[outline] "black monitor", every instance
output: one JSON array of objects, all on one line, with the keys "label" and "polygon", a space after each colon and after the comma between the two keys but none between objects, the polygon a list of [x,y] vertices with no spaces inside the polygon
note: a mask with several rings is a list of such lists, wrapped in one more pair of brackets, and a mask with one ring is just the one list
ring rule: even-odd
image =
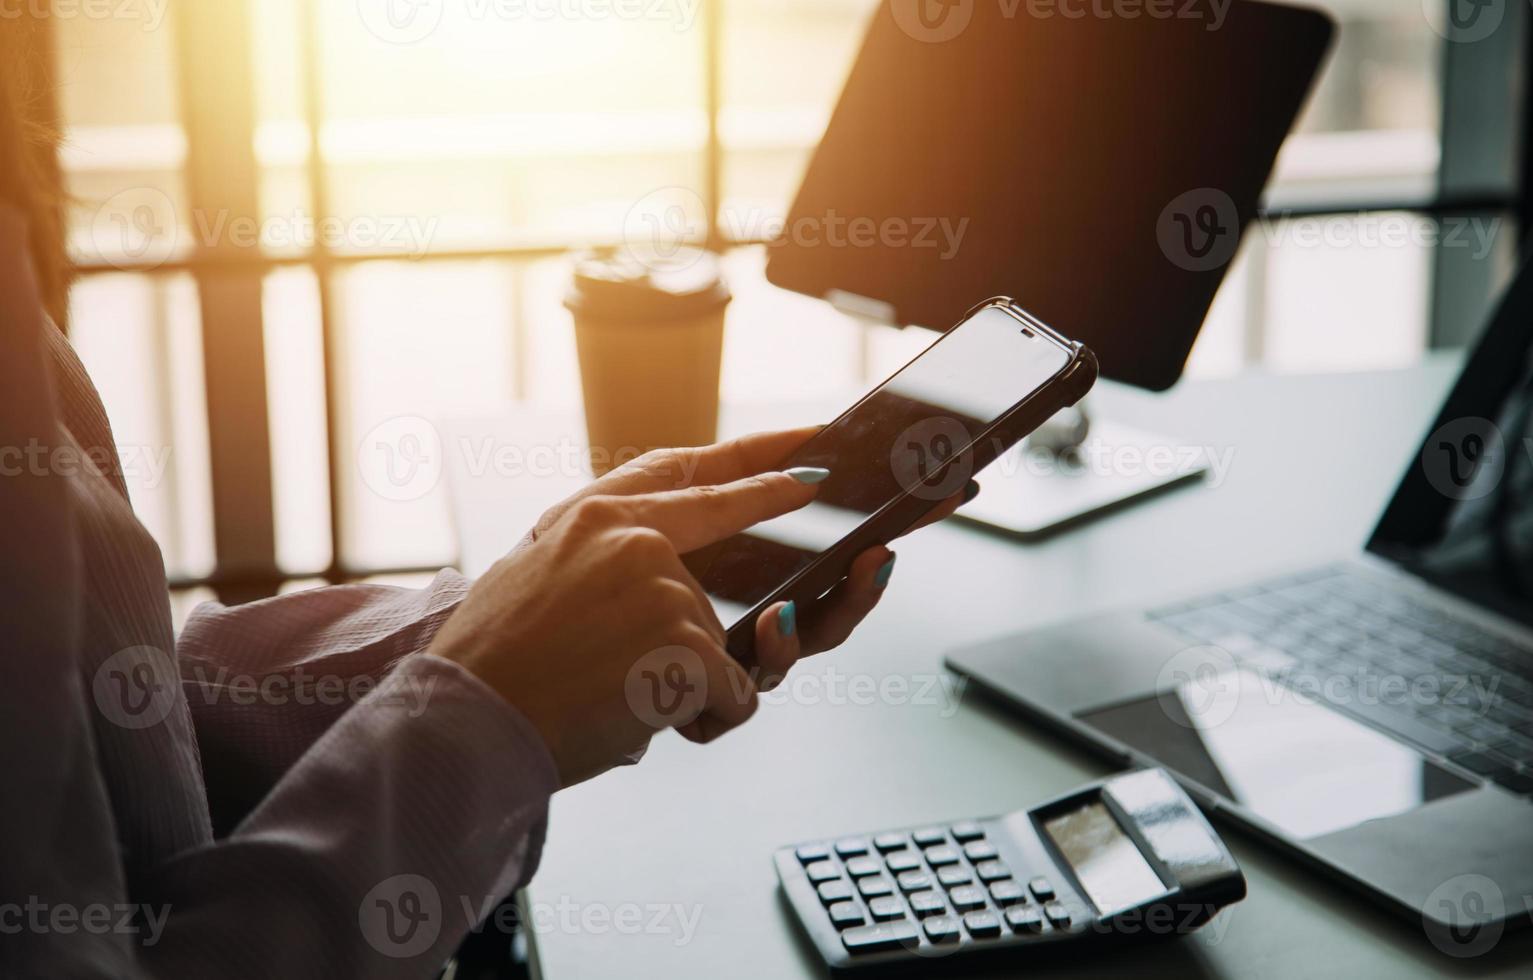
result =
[{"label": "black monitor", "polygon": [[1334,29],[1321,12],[1242,0],[1179,0],[1168,4],[1108,5],[1066,0],[885,0],[875,13],[857,61],[777,242],[769,248],[768,277],[774,284],[817,297],[846,293],[887,304],[898,323],[946,329],[978,301],[1007,294],[1060,331],[1095,349],[1105,376],[1158,391],[1176,383],[1247,223],[1252,220],[1280,149],[1312,85]]}]

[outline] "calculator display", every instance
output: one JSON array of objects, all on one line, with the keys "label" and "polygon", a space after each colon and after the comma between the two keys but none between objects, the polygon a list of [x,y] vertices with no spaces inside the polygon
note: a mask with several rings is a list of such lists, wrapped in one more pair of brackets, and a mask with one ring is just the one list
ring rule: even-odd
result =
[{"label": "calculator display", "polygon": [[1167,891],[1158,875],[1149,865],[1136,845],[1125,835],[1115,819],[1102,803],[1096,801],[1046,820],[1043,827],[1072,868],[1088,896],[1104,917],[1162,896]]}]

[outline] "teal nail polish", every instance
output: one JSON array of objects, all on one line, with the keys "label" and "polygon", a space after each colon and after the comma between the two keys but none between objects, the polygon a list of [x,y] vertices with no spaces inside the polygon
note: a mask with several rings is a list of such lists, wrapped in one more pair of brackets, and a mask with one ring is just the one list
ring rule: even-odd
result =
[{"label": "teal nail polish", "polygon": [[777,617],[777,623],[780,635],[784,637],[791,637],[796,629],[796,604],[790,601],[784,607],[779,610]]},{"label": "teal nail polish", "polygon": [[875,575],[874,583],[877,588],[882,589],[887,587],[892,576],[897,558],[897,556],[891,556],[880,568]]},{"label": "teal nail polish", "polygon": [[802,484],[812,485],[821,483],[831,475],[830,470],[818,467],[796,467],[783,472]]},{"label": "teal nail polish", "polygon": [[971,480],[967,484],[963,495],[962,502],[966,504],[973,501],[979,495],[981,488],[979,484],[975,481]]}]

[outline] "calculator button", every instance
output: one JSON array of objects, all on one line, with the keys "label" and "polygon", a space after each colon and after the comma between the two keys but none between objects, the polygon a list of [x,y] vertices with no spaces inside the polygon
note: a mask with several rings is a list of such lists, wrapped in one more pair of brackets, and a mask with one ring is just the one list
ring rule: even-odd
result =
[{"label": "calculator button", "polygon": [[929,940],[934,943],[939,943],[956,941],[960,936],[960,928],[957,920],[950,916],[936,916],[925,920],[923,926]]},{"label": "calculator button", "polygon": [[949,897],[955,909],[965,911],[982,908],[986,905],[986,891],[976,886],[961,886],[949,892]]},{"label": "calculator button", "polygon": [[893,884],[887,877],[881,876],[863,878],[858,881],[858,890],[866,898],[872,898],[892,894],[894,890]]},{"label": "calculator button", "polygon": [[813,844],[798,847],[795,853],[800,862],[806,865],[828,859],[830,855],[829,849],[823,845]]},{"label": "calculator button", "polygon": [[1006,879],[1011,877],[1010,867],[1002,861],[996,860],[980,862],[976,867],[976,871],[981,881],[990,882]]},{"label": "calculator button", "polygon": [[993,911],[975,911],[964,915],[964,924],[970,933],[977,938],[986,938],[998,936],[1001,930],[1000,920]]},{"label": "calculator button", "polygon": [[938,879],[944,887],[951,888],[972,883],[973,877],[967,869],[960,865],[955,865],[941,868],[938,873]]},{"label": "calculator button", "polygon": [[833,903],[847,900],[852,898],[854,894],[851,884],[844,880],[839,879],[821,883],[817,889],[821,901],[828,905]]},{"label": "calculator button", "polygon": [[1043,916],[1041,911],[1035,906],[1009,908],[1005,913],[1005,919],[1014,931],[1021,933],[1040,933],[1043,928]]},{"label": "calculator button", "polygon": [[1041,876],[1032,878],[1029,883],[1029,887],[1033,894],[1041,901],[1047,902],[1055,896],[1055,890],[1048,878]]},{"label": "calculator button", "polygon": [[860,926],[865,924],[866,919],[858,903],[851,901],[842,901],[829,906],[828,913],[833,924],[839,929],[845,929],[852,926]]},{"label": "calculator button", "polygon": [[874,838],[874,845],[879,852],[886,853],[903,849],[908,846],[908,841],[905,835],[900,833],[883,833]]},{"label": "calculator button", "polygon": [[945,843],[946,839],[946,834],[942,828],[936,827],[929,827],[915,831],[912,836],[917,846],[924,847]]},{"label": "calculator button", "polygon": [[905,892],[912,892],[928,890],[933,887],[933,879],[929,873],[922,871],[908,871],[899,875],[897,881],[899,888]]},{"label": "calculator button", "polygon": [[806,874],[812,882],[819,883],[836,879],[840,877],[840,870],[834,862],[827,860],[812,863],[806,867]]},{"label": "calculator button", "polygon": [[871,856],[862,856],[849,859],[845,863],[846,872],[854,878],[864,877],[880,873],[883,869],[882,863],[878,858]]},{"label": "calculator button", "polygon": [[997,858],[997,851],[993,844],[986,840],[970,841],[962,847],[965,855],[972,862],[980,862]]},{"label": "calculator button", "polygon": [[996,904],[1003,907],[1027,902],[1027,892],[1015,881],[1006,880],[993,883],[989,888],[991,897]]},{"label": "calculator button", "polygon": [[842,934],[843,945],[852,953],[870,952],[895,948],[906,945],[913,945],[917,942],[919,933],[915,924],[909,920],[893,922],[855,928],[848,930]]},{"label": "calculator button", "polygon": [[946,845],[939,845],[928,849],[924,852],[927,863],[935,868],[956,863],[960,860],[958,853],[953,847]]},{"label": "calculator button", "polygon": [[954,839],[961,843],[976,840],[984,836],[984,831],[978,823],[973,821],[963,821],[953,825],[950,829]]},{"label": "calculator button", "polygon": [[862,837],[848,837],[836,842],[835,847],[836,853],[844,859],[868,854],[868,842]]},{"label": "calculator button", "polygon": [[922,861],[918,854],[910,850],[905,850],[888,855],[884,862],[889,870],[897,873],[918,869],[922,866]]},{"label": "calculator button", "polygon": [[869,903],[869,909],[875,921],[887,921],[902,918],[904,914],[904,905],[899,898],[889,896],[872,899]]},{"label": "calculator button", "polygon": [[1057,902],[1049,902],[1044,907],[1044,913],[1052,924],[1059,928],[1065,928],[1069,926],[1071,919],[1069,911],[1061,904]]},{"label": "calculator button", "polygon": [[946,904],[938,893],[934,891],[922,891],[908,895],[907,899],[912,910],[917,916],[922,918],[934,915],[940,915],[946,911]]}]

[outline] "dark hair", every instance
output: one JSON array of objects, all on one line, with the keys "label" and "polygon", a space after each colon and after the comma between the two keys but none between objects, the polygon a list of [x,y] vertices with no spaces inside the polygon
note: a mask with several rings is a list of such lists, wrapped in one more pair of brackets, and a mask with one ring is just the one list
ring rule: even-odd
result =
[{"label": "dark hair", "polygon": [[62,328],[66,325],[68,290],[71,274],[64,238],[64,196],[57,156],[58,137],[49,107],[51,94],[46,84],[49,34],[46,23],[28,15],[6,23],[0,33],[0,204],[18,211],[28,223],[31,258],[47,314]]}]

